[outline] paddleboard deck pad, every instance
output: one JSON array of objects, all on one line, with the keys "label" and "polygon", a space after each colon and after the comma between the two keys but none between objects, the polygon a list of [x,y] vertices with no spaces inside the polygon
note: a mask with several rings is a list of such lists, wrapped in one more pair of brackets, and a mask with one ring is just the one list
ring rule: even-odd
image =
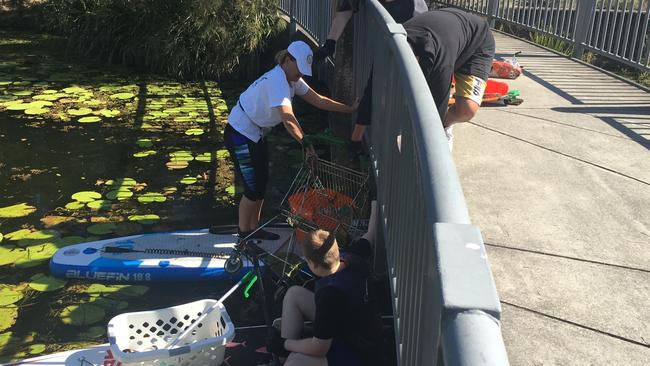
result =
[{"label": "paddleboard deck pad", "polygon": [[[73,245],[62,248],[55,253],[50,262],[50,270],[54,276],[62,278],[85,279],[96,281],[117,282],[191,281],[216,279],[220,278],[237,279],[243,276],[253,265],[245,259],[243,269],[235,274],[225,273],[224,266],[237,241],[237,234],[210,234],[207,229],[198,230],[144,234],[103,240]],[[277,227],[265,227],[265,230],[274,232],[280,235],[280,239],[273,241],[256,241],[257,245],[269,253],[276,253],[287,247],[293,232],[287,225]]]}]

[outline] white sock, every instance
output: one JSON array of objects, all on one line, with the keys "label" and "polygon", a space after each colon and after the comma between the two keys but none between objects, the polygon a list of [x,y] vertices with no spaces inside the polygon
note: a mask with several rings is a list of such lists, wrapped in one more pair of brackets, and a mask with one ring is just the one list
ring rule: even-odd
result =
[{"label": "white sock", "polygon": [[377,223],[376,214],[376,200],[371,201],[371,210],[369,222],[367,232],[361,237],[367,240],[372,244],[374,244],[376,236],[375,235],[376,227]]}]

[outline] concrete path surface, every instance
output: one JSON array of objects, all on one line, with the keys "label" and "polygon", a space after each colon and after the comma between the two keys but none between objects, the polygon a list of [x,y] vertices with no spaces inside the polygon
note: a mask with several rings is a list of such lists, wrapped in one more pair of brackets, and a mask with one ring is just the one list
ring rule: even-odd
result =
[{"label": "concrete path surface", "polygon": [[483,107],[472,122],[456,126],[454,156],[473,223],[481,228],[503,308],[502,331],[512,365],[650,365],[650,93],[589,67],[516,39],[497,33],[497,54],[505,56],[521,50],[520,62],[525,68],[526,74],[509,82],[511,88],[520,90],[524,103],[519,106]]}]

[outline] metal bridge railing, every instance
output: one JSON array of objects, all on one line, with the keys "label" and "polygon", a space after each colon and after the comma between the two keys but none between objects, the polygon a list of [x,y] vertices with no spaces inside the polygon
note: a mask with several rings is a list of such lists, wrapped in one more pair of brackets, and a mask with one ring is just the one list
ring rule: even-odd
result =
[{"label": "metal bridge railing", "polygon": [[354,82],[357,96],[361,94],[372,68],[373,76],[373,120],[371,153],[376,182],[382,236],[387,258],[388,273],[391,287],[398,365],[437,365],[441,359],[445,365],[509,365],[500,329],[500,305],[480,231],[470,224],[469,215],[455,167],[434,101],[416,59],[406,41],[404,28],[395,22],[376,0],[364,0],[355,20],[354,63]]},{"label": "metal bridge railing", "polygon": [[626,65],[650,72],[650,31],[648,27],[650,23],[650,0],[435,0],[436,3],[449,5],[488,16],[492,21],[497,20],[561,39],[574,45],[574,57],[580,58],[585,50],[599,54]]}]

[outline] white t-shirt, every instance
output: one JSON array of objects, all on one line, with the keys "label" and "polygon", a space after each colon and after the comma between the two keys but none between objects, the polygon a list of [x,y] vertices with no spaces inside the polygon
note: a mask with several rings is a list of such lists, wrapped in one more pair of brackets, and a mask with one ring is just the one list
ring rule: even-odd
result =
[{"label": "white t-shirt", "polygon": [[302,78],[295,82],[288,82],[285,74],[281,67],[277,66],[264,74],[248,87],[240,96],[238,105],[233,108],[228,118],[228,123],[236,130],[256,143],[273,127],[282,122],[279,107],[284,105],[291,106],[293,95],[304,95],[309,91],[309,87]]}]

